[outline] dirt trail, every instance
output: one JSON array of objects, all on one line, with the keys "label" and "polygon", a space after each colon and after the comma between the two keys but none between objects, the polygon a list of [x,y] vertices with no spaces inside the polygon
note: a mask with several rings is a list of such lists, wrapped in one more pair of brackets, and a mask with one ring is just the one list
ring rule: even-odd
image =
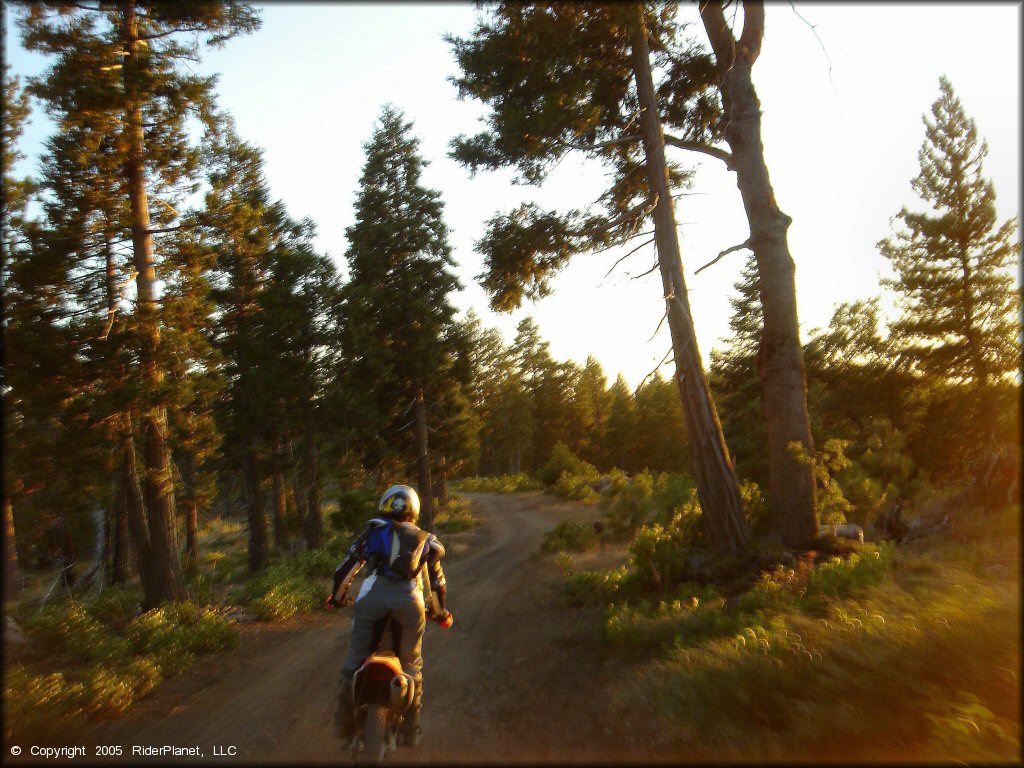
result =
[{"label": "dirt trail", "polygon": [[[401,750],[399,757],[412,762],[562,761],[591,762],[616,758],[604,735],[603,686],[608,676],[595,637],[597,612],[565,609],[550,589],[555,566],[536,557],[544,533],[561,520],[581,514],[540,494],[469,494],[482,524],[450,539],[445,564],[455,625],[447,632],[429,622],[424,643],[424,741],[416,750]],[[236,758],[248,762],[344,762],[348,759],[332,729],[336,682],[350,632],[350,614],[339,616],[314,616],[288,627],[264,631],[243,649],[216,662],[211,658],[186,681],[169,685],[98,737],[95,743],[122,744],[130,757],[132,745],[198,746],[209,761],[215,746],[236,748]]]}]

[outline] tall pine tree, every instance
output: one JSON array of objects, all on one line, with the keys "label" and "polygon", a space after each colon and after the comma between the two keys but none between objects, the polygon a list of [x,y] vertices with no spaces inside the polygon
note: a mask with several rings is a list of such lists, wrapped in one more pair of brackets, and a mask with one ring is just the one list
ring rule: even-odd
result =
[{"label": "tall pine tree", "polygon": [[988,151],[986,142],[979,143],[976,122],[967,116],[948,79],[940,78],[940,96],[932,105],[930,117],[925,114],[926,138],[919,152],[920,172],[910,183],[930,210],[915,213],[904,207],[895,217],[903,226],[878,244],[882,254],[891,261],[898,277],[886,282],[896,290],[903,313],[891,329],[907,357],[926,374],[972,383],[978,389],[1020,370],[1020,291],[1014,287],[1013,269],[1022,247],[1014,240],[1018,222],[1015,217],[998,225],[993,184],[983,176],[983,161]]},{"label": "tall pine tree", "polygon": [[[128,488],[128,520],[148,606],[185,595],[177,552],[167,410],[168,340],[161,340],[163,322],[158,284],[162,255],[155,240],[176,219],[176,208],[195,180],[199,155],[190,138],[189,117],[196,116],[210,123],[213,80],[188,73],[185,61],[198,61],[200,37],[210,45],[220,45],[234,35],[255,30],[259,19],[249,7],[236,2],[197,5],[183,2],[139,3],[129,1],[117,6],[55,3],[29,4],[21,20],[25,47],[54,56],[53,66],[32,84],[64,131],[89,127],[100,119],[108,125],[117,177],[117,195],[130,227],[135,294],[130,338],[136,355],[128,375],[139,391],[139,424],[144,434],[144,472],[140,473],[141,493]],[[125,448],[126,474],[132,474],[133,450]]]},{"label": "tall pine tree", "polygon": [[424,528],[432,526],[428,431],[451,416],[440,409],[443,394],[451,385],[457,347],[454,343],[455,310],[448,296],[461,287],[455,276],[440,192],[422,185],[422,171],[426,163],[418,153],[418,140],[411,133],[412,126],[395,107],[386,105],[368,143],[355,206],[355,223],[347,229],[349,280],[344,288],[347,321],[344,336],[341,372],[353,397],[353,408],[367,466],[377,467],[379,485],[388,477],[409,478],[416,467]]}]

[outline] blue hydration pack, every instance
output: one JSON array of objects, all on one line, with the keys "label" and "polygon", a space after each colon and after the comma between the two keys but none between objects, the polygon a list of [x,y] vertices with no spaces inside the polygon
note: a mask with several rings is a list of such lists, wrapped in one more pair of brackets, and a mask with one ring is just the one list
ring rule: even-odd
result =
[{"label": "blue hydration pack", "polygon": [[388,520],[372,529],[365,543],[364,555],[367,561],[373,560],[376,564],[376,570],[386,576],[397,579],[410,579],[415,578],[421,567],[428,534],[411,523]]}]

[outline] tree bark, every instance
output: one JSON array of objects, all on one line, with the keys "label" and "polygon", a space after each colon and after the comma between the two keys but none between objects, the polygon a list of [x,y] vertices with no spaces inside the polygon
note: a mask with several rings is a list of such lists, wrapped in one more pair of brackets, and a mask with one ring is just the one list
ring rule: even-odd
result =
[{"label": "tree bark", "polygon": [[443,454],[439,459],[437,472],[439,481],[438,496],[438,514],[443,513],[447,508],[449,501],[448,476],[448,470],[446,458]]},{"label": "tree bark", "polygon": [[273,483],[273,533],[275,550],[284,553],[287,549],[287,499],[284,480],[283,453],[283,447],[279,440],[276,445],[274,467],[272,479]]},{"label": "tree bark", "polygon": [[696,341],[682,268],[675,216],[664,149],[664,139],[652,77],[648,42],[642,4],[636,4],[632,34],[632,62],[641,114],[641,129],[650,192],[657,200],[653,213],[658,257],[668,309],[668,317],[676,368],[676,379],[692,454],[703,523],[712,547],[725,552],[733,552],[745,548],[749,540],[749,530],[744,518],[736,473],[728,452],[718,416],[711,397]]},{"label": "tree bark", "polygon": [[304,460],[308,481],[307,512],[303,528],[308,550],[320,547],[322,542],[323,525],[320,488],[319,486],[318,461],[311,427],[308,416],[307,421],[304,450]]},{"label": "tree bark", "polygon": [[302,489],[302,485],[299,476],[297,463],[294,457],[292,443],[290,437],[286,444],[288,463],[290,468],[289,475],[295,507],[296,517],[296,530],[303,530],[308,511],[306,496]]},{"label": "tree bark", "polygon": [[122,480],[125,497],[125,514],[126,526],[131,537],[136,560],[136,567],[146,598],[158,590],[153,584],[154,578],[150,553],[150,540],[143,497],[137,469],[131,419],[126,414],[122,420],[124,431],[122,435]]},{"label": "tree bark", "polygon": [[16,546],[12,499],[6,493],[3,498],[4,516],[4,548],[5,552],[4,569],[4,600],[16,600],[20,595],[22,590]]},{"label": "tree bark", "polygon": [[417,392],[414,404],[414,413],[417,448],[418,482],[419,486],[418,490],[421,506],[419,527],[423,530],[433,532],[432,494],[429,463],[429,456],[425,406],[422,387],[417,387]]},{"label": "tree bark", "polygon": [[769,499],[775,533],[789,546],[801,546],[818,534],[815,480],[811,465],[799,462],[788,447],[793,441],[801,444],[808,456],[815,450],[808,416],[806,375],[799,333],[795,281],[795,265],[788,246],[787,233],[791,220],[777,205],[764,158],[760,105],[751,77],[753,65],[759,54],[763,33],[764,8],[762,2],[744,2],[744,28],[738,43],[727,26],[720,2],[708,2],[701,5],[701,15],[721,73],[720,92],[723,100],[725,135],[750,229],[749,243],[757,260],[764,327],[757,359],[763,394],[762,401],[769,442]]},{"label": "tree bark", "polygon": [[[122,12],[122,29],[125,46],[125,56],[122,68],[125,93],[127,154],[125,173],[131,207],[133,251],[137,278],[136,314],[140,330],[140,358],[146,390],[153,396],[160,390],[163,376],[157,361],[160,331],[155,295],[156,273],[145,180],[145,160],[141,97],[137,89],[143,63],[139,62],[137,21],[134,2],[125,2]],[[168,446],[166,409],[161,403],[146,405],[142,418],[145,441],[145,466],[144,493],[149,535],[149,561],[153,577],[145,594],[145,605],[152,607],[165,600],[177,600],[185,597],[183,580],[178,560]]]},{"label": "tree bark", "polygon": [[110,565],[109,581],[110,585],[123,585],[127,582],[128,572],[128,535],[127,494],[126,479],[123,471],[118,479],[118,487],[114,511],[114,524],[112,534],[112,557]]},{"label": "tree bark", "polygon": [[248,557],[248,563],[250,571],[258,571],[266,567],[269,563],[269,558],[266,515],[263,508],[263,500],[258,465],[258,460],[255,448],[251,447],[246,450],[245,461],[245,474],[246,482],[249,536]]},{"label": "tree bark", "polygon": [[197,501],[195,489],[195,458],[191,450],[184,450],[180,458],[181,477],[184,493],[184,499],[186,526],[186,544],[184,556],[184,571],[188,573],[195,573],[198,569],[198,516]]}]

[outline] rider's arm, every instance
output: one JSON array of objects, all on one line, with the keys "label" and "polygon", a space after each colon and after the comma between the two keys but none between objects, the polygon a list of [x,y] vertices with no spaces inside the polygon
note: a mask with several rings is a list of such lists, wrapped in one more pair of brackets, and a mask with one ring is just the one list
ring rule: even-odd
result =
[{"label": "rider's arm", "polygon": [[333,584],[331,604],[341,604],[345,597],[345,593],[337,595],[339,588],[349,575],[352,570],[365,563],[365,545],[374,526],[370,525],[353,543],[348,550],[347,558],[336,568],[333,574]]},{"label": "rider's arm", "polygon": [[427,568],[431,589],[437,596],[441,610],[445,611],[446,583],[445,576],[440,561],[446,552],[440,542],[433,534],[429,534],[426,541],[427,552],[426,556]]}]

